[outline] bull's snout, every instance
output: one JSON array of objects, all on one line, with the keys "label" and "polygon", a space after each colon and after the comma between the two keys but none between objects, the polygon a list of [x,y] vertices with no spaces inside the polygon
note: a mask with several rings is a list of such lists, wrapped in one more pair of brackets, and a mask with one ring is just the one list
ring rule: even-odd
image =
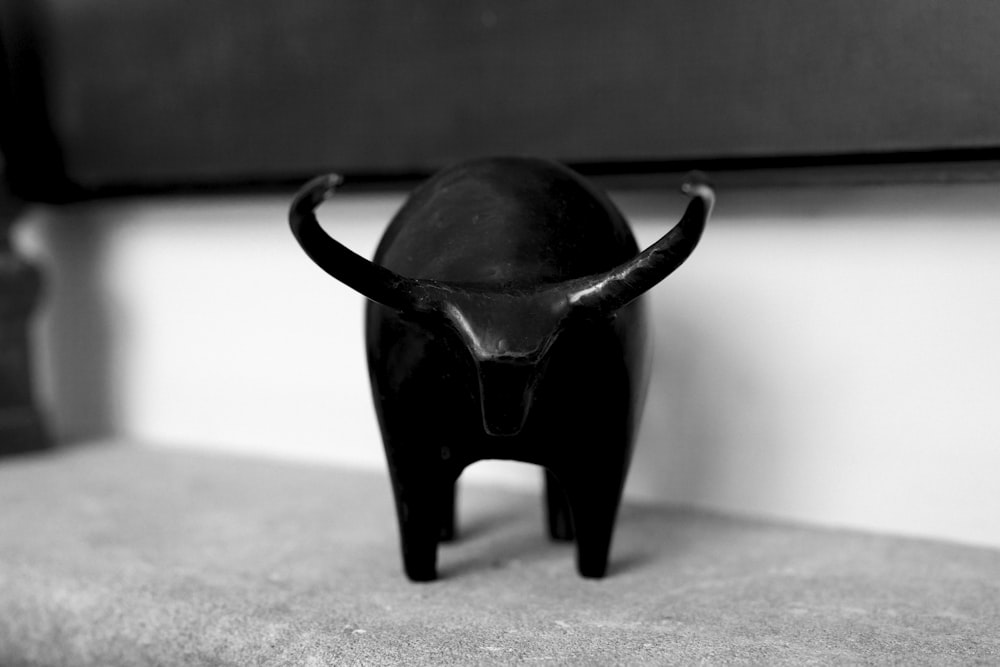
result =
[{"label": "bull's snout", "polygon": [[480,360],[478,364],[479,384],[482,420],[485,432],[492,436],[515,436],[521,431],[526,421],[532,403],[537,367],[529,363],[495,360]]}]

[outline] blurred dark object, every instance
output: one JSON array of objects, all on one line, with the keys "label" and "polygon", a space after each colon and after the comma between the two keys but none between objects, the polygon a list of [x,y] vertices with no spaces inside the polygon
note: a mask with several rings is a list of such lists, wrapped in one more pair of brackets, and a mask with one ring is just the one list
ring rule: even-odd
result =
[{"label": "blurred dark object", "polygon": [[28,336],[30,316],[37,303],[40,283],[38,272],[14,253],[10,243],[10,227],[20,209],[19,203],[8,194],[0,182],[0,455],[46,448],[49,443],[38,411],[33,401]]},{"label": "blurred dark object", "polygon": [[73,196],[72,185],[86,192],[136,188],[301,182],[313,174],[328,171],[356,175],[426,175],[450,163],[477,156],[523,154],[554,158],[586,173],[783,168],[802,166],[997,160],[1000,139],[998,76],[1000,4],[984,0],[801,1],[576,3],[569,0],[535,3],[349,1],[205,0],[195,3],[107,0],[4,0],[0,21],[18,58],[12,63],[18,130],[9,165],[16,192],[34,200]]},{"label": "blurred dark object", "polygon": [[37,304],[40,281],[39,272],[15,253],[10,237],[11,229],[23,206],[22,202],[10,193],[5,183],[6,165],[8,157],[30,162],[30,156],[16,154],[20,148],[11,143],[25,119],[17,118],[16,106],[12,102],[7,52],[0,32],[0,140],[0,255],[0,455],[41,449],[48,446],[49,442],[33,399],[28,334],[31,314]]}]

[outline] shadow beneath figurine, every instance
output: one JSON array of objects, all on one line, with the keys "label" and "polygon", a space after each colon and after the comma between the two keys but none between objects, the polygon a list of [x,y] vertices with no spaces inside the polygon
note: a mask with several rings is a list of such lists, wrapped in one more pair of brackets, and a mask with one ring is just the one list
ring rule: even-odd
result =
[{"label": "shadow beneath figurine", "polygon": [[[548,536],[542,504],[529,495],[514,499],[501,509],[492,509],[487,512],[476,512],[459,524],[457,538],[439,545],[439,579],[444,580],[514,568],[566,568],[566,572],[576,575],[576,546],[574,541],[555,540]],[[643,506],[624,505],[621,510],[605,579],[640,571],[654,562],[670,556],[683,541],[672,541],[668,535],[672,533],[669,521],[660,521],[665,512]],[[642,539],[654,535],[652,542]]]},{"label": "shadow beneath figurine", "polygon": [[523,517],[518,517],[514,511],[492,511],[490,512],[478,512],[471,516],[459,516],[456,525],[456,536],[453,540],[442,543],[447,545],[456,544],[478,540],[502,530],[504,526],[520,521]]},{"label": "shadow beneath figurine", "polygon": [[[567,573],[576,574],[576,547],[574,542],[551,540],[542,531],[531,531],[526,527],[516,535],[507,534],[503,539],[490,540],[479,545],[462,545],[461,540],[442,544],[439,550],[439,580],[447,580],[480,574],[494,570],[502,570],[514,568],[565,568]],[[669,552],[669,548],[663,551],[652,548],[648,545],[632,545],[621,548],[613,547],[605,579],[640,572],[666,556]]]},{"label": "shadow beneath figurine", "polygon": [[572,543],[552,540],[548,537],[544,517],[542,499],[531,493],[504,492],[500,495],[483,495],[481,489],[470,489],[461,493],[460,509],[456,527],[456,539],[440,544],[438,554],[438,575],[441,580],[466,576],[538,562],[554,556],[563,557],[572,551]]},{"label": "shadow beneath figurine", "polygon": [[446,580],[487,574],[492,571],[534,568],[544,567],[546,563],[557,564],[575,573],[575,546],[569,542],[552,541],[542,534],[530,534],[526,532],[511,539],[510,535],[502,541],[491,541],[490,547],[455,549],[455,553],[449,553],[449,547],[445,547],[439,557],[439,579]]},{"label": "shadow beneath figurine", "polygon": [[650,551],[631,551],[624,554],[616,555],[613,550],[611,558],[608,565],[607,577],[614,577],[642,570],[657,559]]},{"label": "shadow beneath figurine", "polygon": [[627,502],[620,511],[609,566],[608,576],[628,574],[646,569],[659,562],[681,560],[695,547],[685,529],[693,513],[689,510],[663,505],[649,505]]}]

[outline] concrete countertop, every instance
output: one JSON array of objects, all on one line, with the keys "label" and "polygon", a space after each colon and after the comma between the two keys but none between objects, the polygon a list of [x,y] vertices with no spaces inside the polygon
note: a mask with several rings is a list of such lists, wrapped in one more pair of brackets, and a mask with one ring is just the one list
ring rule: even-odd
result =
[{"label": "concrete countertop", "polygon": [[541,499],[509,490],[465,485],[460,501],[460,540],[440,548],[438,582],[412,585],[402,575],[389,485],[385,474],[105,442],[0,459],[0,665],[146,665],[503,664],[836,663],[965,664],[1000,660],[1000,552],[942,543],[734,519],[673,508],[626,504],[620,513],[609,578],[592,582],[576,576],[571,545],[551,543],[544,535]]}]

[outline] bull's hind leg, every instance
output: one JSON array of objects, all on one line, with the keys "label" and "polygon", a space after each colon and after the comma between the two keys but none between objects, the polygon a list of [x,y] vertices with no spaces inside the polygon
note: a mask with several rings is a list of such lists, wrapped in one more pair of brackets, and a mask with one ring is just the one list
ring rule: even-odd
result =
[{"label": "bull's hind leg", "polygon": [[457,479],[449,484],[446,479],[443,483],[439,499],[439,538],[442,542],[455,540],[456,534],[456,515],[457,493],[458,484]]},{"label": "bull's hind leg", "polygon": [[587,466],[574,466],[556,473],[566,493],[571,512],[577,552],[577,568],[581,576],[589,578],[600,578],[606,575],[614,526],[627,472],[627,462],[603,462],[599,465],[593,463]]},{"label": "bull's hind leg", "polygon": [[545,469],[545,500],[549,534],[552,539],[563,541],[571,541],[574,537],[571,512],[565,493],[560,483],[551,471]]}]

